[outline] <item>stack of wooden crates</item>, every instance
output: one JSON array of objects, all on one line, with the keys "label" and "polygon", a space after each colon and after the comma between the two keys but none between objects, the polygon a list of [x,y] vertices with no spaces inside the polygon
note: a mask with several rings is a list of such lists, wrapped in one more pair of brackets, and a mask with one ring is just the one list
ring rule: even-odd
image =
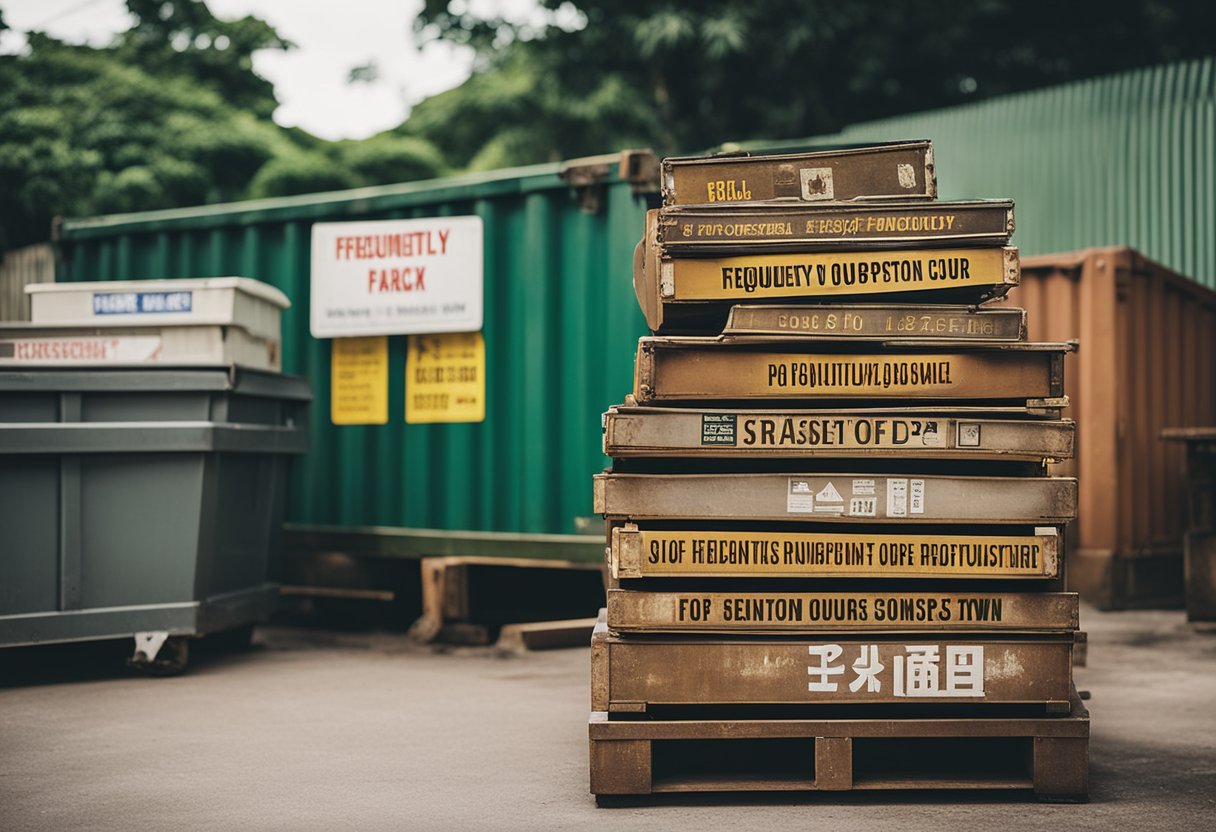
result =
[{"label": "stack of wooden crates", "polygon": [[1087,794],[1089,717],[1072,684],[1072,647],[1078,620],[1077,595],[1064,592],[1063,529],[1076,510],[1076,481],[1046,476],[1046,461],[1072,456],[1075,425],[1062,417],[1064,343],[1028,343],[1023,310],[982,306],[1019,281],[1011,201],[938,202],[931,144],[910,142],[807,154],[667,159],[663,164],[663,208],[650,212],[634,265],[634,285],[652,334],[639,342],[633,393],[605,415],[604,447],[614,466],[594,479],[596,510],[607,518],[608,601],[592,639],[591,790],[602,802],[607,796],[687,791],[972,788],[1031,789],[1042,799],[1079,800]]}]

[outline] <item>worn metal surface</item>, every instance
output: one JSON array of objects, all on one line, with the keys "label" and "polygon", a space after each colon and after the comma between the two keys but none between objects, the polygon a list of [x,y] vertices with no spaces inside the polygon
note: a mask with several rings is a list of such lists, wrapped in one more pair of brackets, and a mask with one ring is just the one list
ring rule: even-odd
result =
[{"label": "worn metal surface", "polygon": [[1072,631],[1078,626],[1078,599],[1075,593],[1018,593],[886,592],[662,592],[609,589],[607,600],[607,625],[610,631],[665,632],[743,632],[776,633],[800,631],[854,632],[880,630],[884,632],[927,631]]},{"label": "worn metal surface", "polygon": [[978,200],[974,201],[876,204],[827,204],[815,207],[782,205],[698,208],[674,207],[659,210],[656,244],[669,254],[683,253],[834,249],[978,245],[1005,246],[1014,230],[1013,203],[1007,200]]},{"label": "worn metal surface", "polygon": [[709,204],[785,200],[820,202],[839,200],[895,198],[935,198],[936,192],[932,144],[927,141],[912,141],[805,153],[764,155],[726,154],[714,157],[678,157],[664,159],[662,163],[662,192],[665,205]]},{"label": "worn metal surface", "polygon": [[[902,638],[883,635],[780,638],[771,635],[729,639],[721,635],[693,639],[668,636],[611,636],[602,618],[592,638],[592,711],[644,713],[654,706],[729,705],[835,705],[861,703],[949,703],[955,707],[986,703],[1040,703],[1056,709],[1068,706],[1071,687],[1071,636],[998,639],[959,634],[940,638]],[[919,690],[908,676],[919,653],[935,670]],[[868,680],[860,668],[870,668]]]},{"label": "worn metal surface", "polygon": [[662,407],[613,407],[604,416],[604,452],[613,458],[638,457],[859,457],[864,456],[934,458],[1039,460],[1072,456],[1076,426],[1071,421],[979,418],[975,413],[956,415],[948,411],[932,410],[727,410]]},{"label": "worn metal surface", "polygon": [[715,339],[644,337],[638,341],[634,395],[637,402],[808,399],[889,399],[1019,401],[1063,396],[1063,356],[1073,347],[1058,343],[976,344],[963,348],[956,344],[918,344],[895,349],[896,345],[861,345],[847,353],[791,342],[778,347],[770,343],[746,344],[741,338],[725,344]]},{"label": "worn metal surface", "polygon": [[730,309],[723,335],[724,339],[735,336],[786,338],[815,338],[825,340],[894,340],[1020,341],[1025,337],[1025,312],[1008,308],[997,309],[968,306],[890,304],[758,305],[739,304]]},{"label": "worn metal surface", "polygon": [[623,579],[652,577],[799,578],[894,578],[933,579],[952,578],[1041,579],[1059,575],[1060,536],[1054,527],[1037,527],[1032,534],[918,533],[892,532],[799,532],[639,529],[635,523],[611,531],[609,562],[613,576]]},{"label": "worn metal surface", "polygon": [[594,477],[595,511],[608,516],[634,518],[774,520],[862,523],[884,522],[905,523],[949,522],[1047,524],[1068,522],[1076,515],[1076,479],[1037,477],[888,476],[865,473],[768,474],[602,474]]},{"label": "worn metal surface", "polygon": [[1030,338],[1080,339],[1077,353],[1065,357],[1066,391],[1072,404],[1068,412],[1078,425],[1079,441],[1076,458],[1053,467],[1055,473],[1078,477],[1080,484],[1078,518],[1070,541],[1077,547],[1070,560],[1069,583],[1090,601],[1106,608],[1180,603],[1183,593],[1182,554],[1187,492],[1182,446],[1158,440],[1163,428],[1216,425],[1216,294],[1127,248],[1110,248],[1038,258],[1026,263],[1024,285],[1015,290],[1008,302],[1027,310]]},{"label": "worn metal surface", "polygon": [[[61,281],[245,274],[279,287],[295,304],[283,314],[283,368],[309,377],[319,404],[308,415],[313,450],[293,467],[287,519],[303,526],[388,527],[504,533],[572,533],[576,518],[591,514],[587,479],[605,464],[599,449],[599,415],[628,389],[634,343],[645,327],[629,288],[630,250],[642,226],[646,204],[630,183],[611,172],[591,187],[600,191],[600,213],[584,213],[555,164],[426,182],[197,208],[70,221],[63,224]],[[308,332],[311,223],[321,221],[408,218],[468,214],[481,216],[485,229],[486,421],[479,424],[404,424],[406,336],[389,337],[389,422],[382,426],[334,426],[329,422],[330,342],[312,339]],[[521,390],[544,391],[542,395],[518,395]]]},{"label": "worn metal surface", "polygon": [[834,791],[900,789],[1032,789],[1043,800],[1084,801],[1088,794],[1089,713],[1075,694],[1069,717],[891,719],[617,720],[605,712],[592,712],[588,723],[590,747],[590,790],[597,795],[637,795],[674,792],[770,791]]}]

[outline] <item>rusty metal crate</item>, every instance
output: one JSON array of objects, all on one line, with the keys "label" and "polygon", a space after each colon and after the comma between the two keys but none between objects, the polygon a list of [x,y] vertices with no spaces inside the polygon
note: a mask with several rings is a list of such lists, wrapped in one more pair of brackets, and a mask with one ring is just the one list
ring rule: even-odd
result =
[{"label": "rusty metal crate", "polygon": [[771,635],[725,636],[611,635],[603,611],[592,637],[592,711],[692,715],[712,713],[723,714],[737,707],[769,706],[788,716],[824,706],[945,706],[965,710],[977,706],[1033,705],[1049,712],[1068,712],[1073,634],[1000,637],[992,633],[868,633],[864,635],[823,632],[786,637]]},{"label": "rusty metal crate", "polygon": [[870,340],[889,342],[894,340],[915,341],[957,341],[963,344],[976,341],[1018,342],[1025,339],[1026,319],[1024,311],[1012,308],[989,308],[963,305],[834,303],[830,304],[738,304],[731,307],[721,336],[724,341],[744,335],[753,343],[765,338],[774,340],[805,339],[857,341]]},{"label": "rusty metal crate", "polygon": [[966,593],[931,591],[912,592],[698,591],[671,592],[610,589],[607,594],[606,624],[613,634],[644,633],[820,633],[831,632],[864,634],[876,631],[887,633],[1012,632],[1071,632],[1078,627],[1078,596],[1074,593],[1027,592],[1023,593]]},{"label": "rusty metal crate", "polygon": [[942,201],[797,205],[781,204],[720,207],[673,206],[658,210],[656,242],[668,255],[741,252],[873,249],[900,247],[964,246],[976,245],[1001,246],[1007,243],[1014,230],[1013,201],[1007,200]]},{"label": "rusty metal crate", "polygon": [[846,351],[792,341],[777,344],[736,339],[726,344],[713,338],[642,337],[638,344],[633,395],[637,404],[676,402],[830,400],[837,409],[853,401],[904,403],[908,400],[951,403],[1000,402],[1013,406],[1043,408],[1064,406],[1063,361],[1074,345],[1062,343],[1020,343],[959,345],[947,343],[905,344],[901,343],[859,344]]},{"label": "rusty metal crate", "polygon": [[1030,790],[1043,801],[1077,802],[1087,800],[1090,715],[1074,692],[1069,715],[1041,717],[891,719],[871,718],[711,720],[619,720],[604,712],[592,712],[589,723],[590,790],[601,804],[610,805],[626,796],[685,792],[994,789]]},{"label": "rusty metal crate", "polygon": [[594,511],[607,516],[637,519],[777,520],[842,523],[968,523],[1045,525],[1069,522],[1075,515],[1077,481],[1070,478],[1038,477],[975,477],[932,475],[878,475],[871,473],[625,474],[605,473],[594,476]]},{"label": "rusty metal crate", "polygon": [[703,457],[739,459],[817,457],[859,457],[1037,461],[1072,457],[1076,427],[1071,421],[989,417],[943,409],[776,410],[651,407],[612,407],[604,416],[604,453],[612,458]]},{"label": "rusty metal crate", "polygon": [[751,529],[641,528],[635,523],[613,524],[609,531],[607,554],[611,578],[619,580],[658,578],[705,579],[849,579],[1041,581],[1062,578],[1062,533],[1057,527],[1047,526],[1025,530],[1006,528],[977,532],[959,530],[929,531],[900,529],[792,532]]},{"label": "rusty metal crate", "polygon": [[695,157],[670,157],[663,160],[661,187],[664,205],[742,203],[781,200],[812,202],[843,201],[857,199],[934,199],[937,193],[932,144],[928,141],[920,140],[803,153],[755,155],[740,153]]}]

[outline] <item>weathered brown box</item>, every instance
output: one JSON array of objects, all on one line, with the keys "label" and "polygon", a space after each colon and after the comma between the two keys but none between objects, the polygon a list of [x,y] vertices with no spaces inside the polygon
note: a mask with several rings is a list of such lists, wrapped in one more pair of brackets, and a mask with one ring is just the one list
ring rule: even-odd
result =
[{"label": "weathered brown box", "polygon": [[713,338],[677,337],[644,337],[639,340],[635,369],[635,398],[638,403],[761,400],[838,400],[883,400],[901,402],[910,399],[956,403],[983,401],[1041,408],[1064,406],[1063,357],[1073,346],[1062,343],[959,344],[860,344],[845,352],[794,340],[778,343],[733,339],[727,344]]},{"label": "weathered brown box", "polygon": [[700,157],[671,157],[663,160],[661,188],[665,205],[744,203],[783,200],[806,202],[844,201],[858,199],[934,199],[937,194],[932,145],[929,141],[910,141],[794,154],[749,155],[745,153]]},{"label": "weathered brown box", "polygon": [[1014,230],[1013,203],[1008,200],[976,200],[951,202],[833,203],[818,205],[775,205],[716,207],[669,207],[658,210],[656,243],[669,255],[742,252],[868,249],[982,245],[1005,246]]},{"label": "weathered brown box", "polygon": [[1043,525],[1065,523],[1075,517],[1077,485],[1076,479],[1043,477],[978,477],[863,473],[631,474],[604,473],[594,476],[594,512],[624,518],[793,521],[868,524],[962,523]]},{"label": "weathered brown box", "polygon": [[651,332],[719,333],[730,306],[737,303],[814,302],[823,300],[893,302],[976,303],[1005,294],[1020,278],[1018,251],[1015,247],[929,248],[868,251],[817,251],[754,253],[717,253],[708,257],[669,256],[657,243],[657,214],[650,212],[644,237],[634,254],[634,290]]},{"label": "weathered brown box", "polygon": [[985,414],[944,410],[889,409],[823,410],[719,409],[621,406],[611,408],[604,416],[604,454],[614,458],[661,457],[714,457],[738,459],[773,457],[859,457],[1037,461],[1072,457],[1075,425],[1067,420],[990,418]]},{"label": "weathered brown box", "polygon": [[607,555],[613,579],[668,578],[703,578],[920,579],[1043,580],[1060,576],[1060,531],[1051,525],[1023,530],[1008,528],[980,533],[964,531],[932,532],[899,529],[795,532],[677,528],[650,529],[629,522],[611,528]]},{"label": "weathered brown box", "polygon": [[1024,637],[996,640],[990,635],[943,634],[939,637],[873,634],[863,637],[825,633],[793,639],[768,636],[737,638],[705,636],[695,639],[656,635],[641,637],[611,636],[602,617],[592,637],[592,711],[644,713],[658,707],[762,705],[789,706],[860,704],[949,704],[954,707],[982,704],[1040,704],[1055,712],[1068,713],[1070,697],[1072,635]]},{"label": "weathered brown box", "polygon": [[885,633],[980,632],[1071,632],[1078,627],[1078,596],[1074,593],[1027,592],[1023,593],[946,592],[726,591],[688,591],[674,592],[610,589],[607,594],[607,628],[614,633],[752,633],[773,634],[797,632]]}]

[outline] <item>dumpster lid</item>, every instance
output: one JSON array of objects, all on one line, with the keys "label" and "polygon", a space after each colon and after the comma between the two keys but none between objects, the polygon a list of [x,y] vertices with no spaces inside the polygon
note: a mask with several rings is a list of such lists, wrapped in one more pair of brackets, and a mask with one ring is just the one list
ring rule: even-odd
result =
[{"label": "dumpster lid", "polygon": [[72,283],[48,283],[26,285],[24,291],[29,295],[60,292],[101,291],[187,291],[234,289],[272,304],[281,309],[286,309],[292,306],[287,296],[275,287],[252,278],[230,276],[211,278],[180,278],[120,281],[92,281]]}]

